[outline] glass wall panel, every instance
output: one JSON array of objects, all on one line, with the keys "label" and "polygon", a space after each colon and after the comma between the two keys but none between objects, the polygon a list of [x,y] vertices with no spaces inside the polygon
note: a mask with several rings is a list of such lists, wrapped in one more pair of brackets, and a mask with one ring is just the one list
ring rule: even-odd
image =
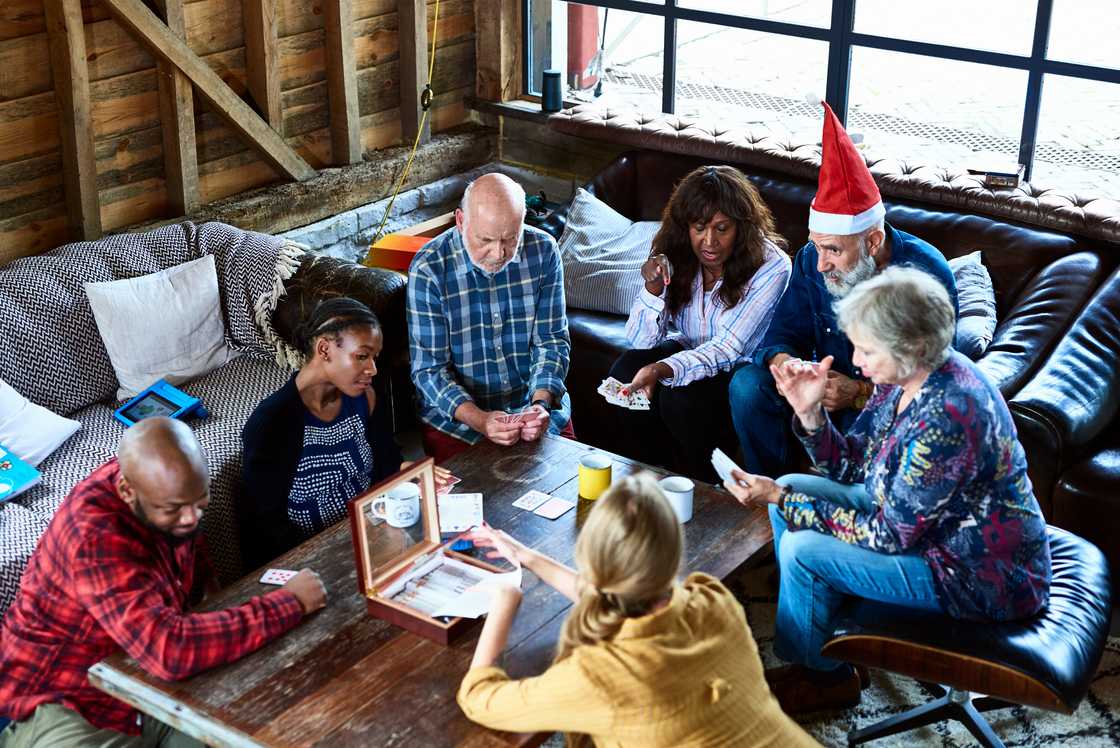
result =
[{"label": "glass wall panel", "polygon": [[1064,190],[1120,200],[1120,84],[1049,75],[1044,77],[1038,134],[1036,139],[1035,160],[1031,182],[1036,185],[1060,187]]},{"label": "glass wall panel", "polygon": [[881,156],[891,156],[930,164],[961,165],[968,163],[975,152],[996,153],[1017,159],[1027,81],[1027,71],[856,47],[853,51],[849,100],[848,130],[865,134],[868,148]]},{"label": "glass wall panel", "polygon": [[828,44],[824,42],[700,23],[678,22],[676,112],[683,116],[717,116],[741,125],[764,125],[779,132],[803,129],[806,120],[820,122],[820,107],[807,104],[806,94],[812,92],[823,99],[827,73]]},{"label": "glass wall panel", "polygon": [[1036,11],[1036,0],[939,0],[935,2],[919,2],[911,0],[856,0],[855,31],[873,35],[960,47],[1027,55],[1031,52]]}]

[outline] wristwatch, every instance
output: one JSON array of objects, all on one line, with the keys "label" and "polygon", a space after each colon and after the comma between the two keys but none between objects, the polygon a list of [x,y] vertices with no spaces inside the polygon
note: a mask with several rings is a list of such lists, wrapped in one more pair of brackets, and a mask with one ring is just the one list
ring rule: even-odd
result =
[{"label": "wristwatch", "polygon": [[543,398],[539,398],[531,402],[531,406],[540,406],[545,409],[546,412],[551,412],[552,408],[551,402]]}]

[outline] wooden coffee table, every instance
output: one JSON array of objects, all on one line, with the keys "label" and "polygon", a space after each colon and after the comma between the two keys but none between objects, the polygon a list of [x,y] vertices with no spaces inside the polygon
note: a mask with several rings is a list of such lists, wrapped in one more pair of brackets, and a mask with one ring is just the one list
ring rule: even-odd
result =
[{"label": "wooden coffee table", "polygon": [[[539,745],[548,735],[499,733],[476,725],[464,718],[454,698],[473,654],[478,628],[447,649],[369,616],[357,586],[349,523],[342,522],[269,564],[279,568],[312,568],[320,574],[328,591],[328,605],[289,633],[242,660],[177,683],[166,683],[142,671],[132,659],[117,654],[90,669],[92,684],[147,713],[215,746],[368,746],[372,745],[477,746]],[[579,501],[578,507],[553,522],[511,505],[530,488],[578,501],[576,468],[579,456],[596,449],[559,437],[546,436],[538,443],[502,448],[486,442],[468,450],[445,465],[464,480],[455,490],[484,492],[486,520],[530,546],[571,565],[576,534],[593,502]],[[770,546],[771,530],[764,507],[745,508],[711,485],[696,484],[693,519],[685,525],[685,571],[702,571],[724,579]],[[523,584],[524,598],[504,656],[504,666],[514,678],[540,673],[550,664],[561,623],[571,603],[528,573]],[[259,569],[221,592],[205,606],[209,609],[232,606],[271,589],[258,583]],[[625,458],[612,456],[614,479],[650,468]]]}]

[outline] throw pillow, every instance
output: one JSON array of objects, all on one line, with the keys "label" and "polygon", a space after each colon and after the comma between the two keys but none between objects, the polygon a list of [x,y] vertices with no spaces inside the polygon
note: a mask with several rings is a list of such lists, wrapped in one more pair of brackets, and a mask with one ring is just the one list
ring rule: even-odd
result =
[{"label": "throw pillow", "polygon": [[97,325],[120,384],[117,395],[121,401],[132,397],[161,378],[176,385],[216,369],[230,360],[232,352],[226,342],[214,258],[207,256],[150,275],[115,281],[84,284]]},{"label": "throw pillow", "polygon": [[572,308],[627,315],[642,285],[640,267],[649,256],[653,238],[660,226],[660,222],[652,221],[634,223],[583,189],[578,189],[569,210],[567,222],[559,242],[564,269],[566,304]]},{"label": "throw pillow", "polygon": [[54,451],[80,428],[81,423],[60,416],[37,404],[31,402],[4,381],[0,379],[0,444],[31,465],[36,466]]},{"label": "throw pillow", "polygon": [[981,251],[975,251],[970,254],[948,260],[957,286],[959,311],[954,347],[974,361],[980,358],[992,341],[997,326],[995,293],[990,274],[981,262]]}]

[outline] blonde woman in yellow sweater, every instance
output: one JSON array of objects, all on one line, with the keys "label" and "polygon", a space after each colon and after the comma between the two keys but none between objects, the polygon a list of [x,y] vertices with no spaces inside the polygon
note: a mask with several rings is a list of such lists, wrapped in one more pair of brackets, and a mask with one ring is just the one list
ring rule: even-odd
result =
[{"label": "blonde woman in yellow sweater", "polygon": [[622,746],[816,746],[815,742],[782,712],[765,683],[761,661],[742,608],[728,589],[711,576],[694,572],[681,585],[676,582],[682,554],[682,533],[676,516],[652,477],[643,475],[621,480],[597,501],[578,538],[575,553],[578,572],[522,545],[505,533],[484,526],[473,533],[473,542],[528,569],[575,603],[563,627],[554,664],[540,676],[513,681],[496,665],[522,597],[519,589],[507,588],[496,594],[471,664],[458,692],[458,703],[469,718],[490,728],[513,731],[564,731],[571,745]]}]

